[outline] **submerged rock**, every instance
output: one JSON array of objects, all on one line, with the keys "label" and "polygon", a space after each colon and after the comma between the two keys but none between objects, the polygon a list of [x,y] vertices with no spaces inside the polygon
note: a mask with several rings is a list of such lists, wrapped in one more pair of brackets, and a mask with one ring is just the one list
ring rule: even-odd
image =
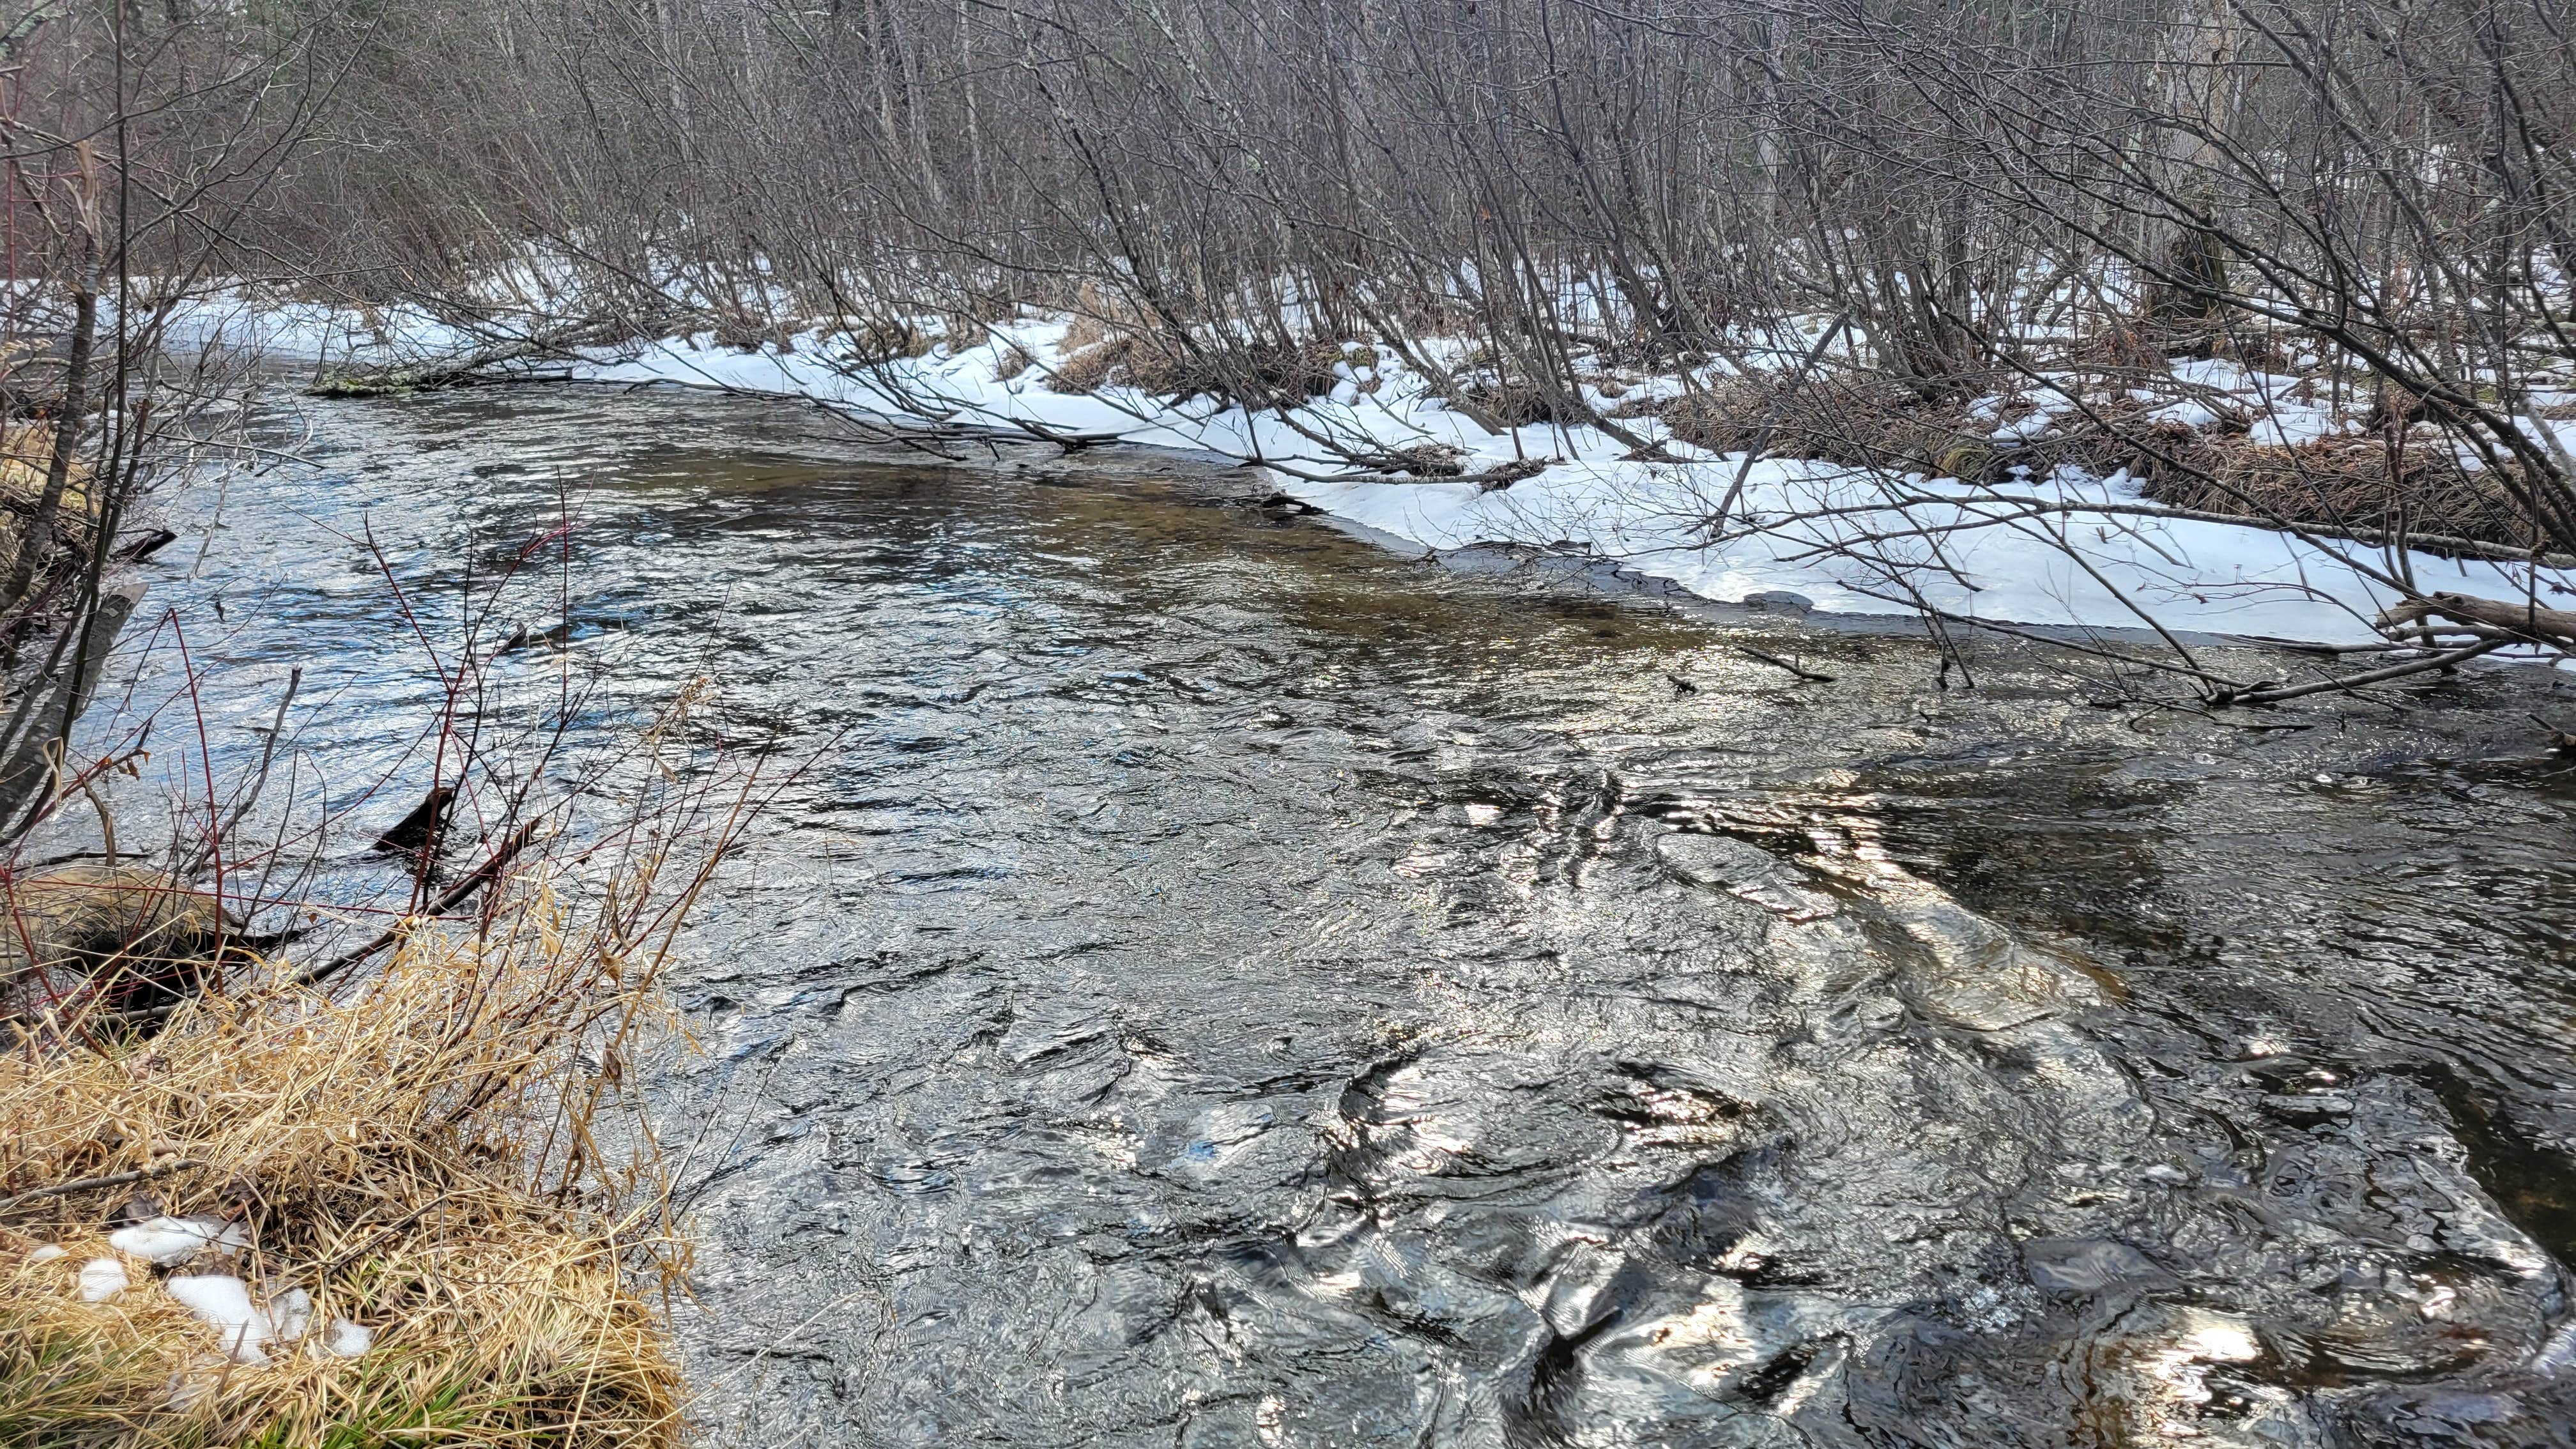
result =
[{"label": "submerged rock", "polygon": [[1668,872],[1693,884],[1727,890],[1763,883],[1782,873],[1784,868],[1775,856],[1755,845],[1731,836],[1676,832],[1663,837],[1654,844],[1657,856]]},{"label": "submerged rock", "polygon": [[2152,1285],[2168,1278],[2136,1248],[2111,1240],[2034,1239],[2023,1244],[2024,1264],[2034,1285],[2046,1293],[2095,1294],[2117,1284]]},{"label": "submerged rock", "polygon": [[1805,886],[1799,869],[1755,844],[1730,836],[1678,832],[1661,837],[1654,846],[1659,861],[1670,874],[1694,885],[1725,892],[1793,922],[1806,923],[1835,913],[1831,899]]}]

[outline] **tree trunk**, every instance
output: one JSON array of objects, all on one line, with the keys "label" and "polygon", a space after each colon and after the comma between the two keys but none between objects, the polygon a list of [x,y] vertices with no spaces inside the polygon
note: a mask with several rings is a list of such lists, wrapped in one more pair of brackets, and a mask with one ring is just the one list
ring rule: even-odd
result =
[{"label": "tree trunk", "polygon": [[52,546],[53,524],[84,429],[89,375],[94,351],[97,322],[97,261],[95,240],[85,244],[83,272],[75,287],[75,321],[70,339],[63,395],[44,486],[23,538],[8,581],[6,602],[13,607],[28,594],[43,558]]},{"label": "tree trunk", "polygon": [[[2165,207],[2177,213],[2210,213],[2217,208],[2217,187],[2212,173],[2223,158],[2208,136],[2226,133],[2233,116],[2235,20],[2225,0],[2191,0],[2178,20],[2164,70],[2162,108],[2167,129],[2161,185]],[[2203,332],[2223,314],[2228,282],[2225,248],[2214,238],[2179,215],[2154,222],[2148,252],[2163,274],[2149,279],[2148,314],[2153,320]]]}]

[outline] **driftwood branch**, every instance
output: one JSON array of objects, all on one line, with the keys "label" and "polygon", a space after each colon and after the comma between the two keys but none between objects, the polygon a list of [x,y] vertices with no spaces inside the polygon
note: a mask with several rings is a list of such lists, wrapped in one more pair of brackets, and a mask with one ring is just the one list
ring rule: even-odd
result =
[{"label": "driftwood branch", "polygon": [[2453,593],[2436,593],[2397,605],[2383,612],[2375,622],[2386,631],[2439,618],[2495,630],[2524,641],[2563,646],[2576,645],[2576,612],[2542,607],[2532,602],[2484,599]]},{"label": "driftwood branch", "polygon": [[519,336],[497,337],[473,348],[404,365],[324,375],[307,389],[308,395],[327,398],[369,397],[472,385],[514,378],[507,370],[532,361],[574,359],[581,348],[613,345],[637,335],[637,325],[622,319],[581,320]]},{"label": "driftwood branch", "polygon": [[2323,693],[2348,691],[2428,672],[2446,670],[2470,659],[2519,642],[2511,638],[2486,638],[2460,648],[2374,670],[2296,685],[2258,688],[2239,693],[2222,692],[2209,701],[2214,705],[2264,705]]}]

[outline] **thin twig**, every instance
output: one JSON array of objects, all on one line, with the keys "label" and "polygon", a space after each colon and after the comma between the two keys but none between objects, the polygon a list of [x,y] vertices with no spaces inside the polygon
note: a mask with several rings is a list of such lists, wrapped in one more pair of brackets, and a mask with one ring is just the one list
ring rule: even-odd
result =
[{"label": "thin twig", "polygon": [[37,1188],[0,1200],[0,1214],[30,1202],[89,1190],[117,1187],[164,1176],[206,1165],[194,1159],[177,1159],[140,1169],[80,1179],[66,1183]]}]

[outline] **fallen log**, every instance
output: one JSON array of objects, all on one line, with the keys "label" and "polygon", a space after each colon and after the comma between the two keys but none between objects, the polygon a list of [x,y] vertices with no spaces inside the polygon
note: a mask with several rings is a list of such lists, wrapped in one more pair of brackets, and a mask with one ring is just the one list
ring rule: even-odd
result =
[{"label": "fallen log", "polygon": [[2487,599],[2445,592],[2406,601],[2382,612],[2374,622],[2383,632],[2439,620],[2500,632],[2520,640],[2563,647],[2576,647],[2576,611],[2547,608],[2532,602]]},{"label": "fallen log", "polygon": [[492,370],[541,355],[547,349],[523,340],[411,366],[323,375],[307,389],[308,395],[320,398],[369,398],[468,385],[484,379]]}]

